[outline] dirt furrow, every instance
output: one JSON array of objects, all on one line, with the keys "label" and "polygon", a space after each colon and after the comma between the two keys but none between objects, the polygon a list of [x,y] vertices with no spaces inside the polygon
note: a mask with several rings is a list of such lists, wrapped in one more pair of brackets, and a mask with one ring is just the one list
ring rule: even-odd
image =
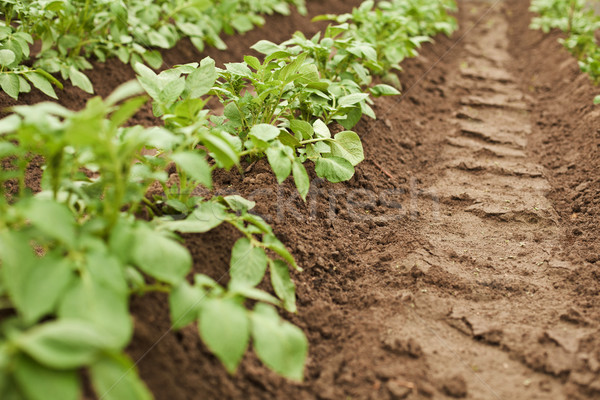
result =
[{"label": "dirt furrow", "polygon": [[[394,325],[416,338],[431,368],[429,372],[446,382],[441,386],[447,396],[474,399],[572,399],[565,389],[569,385],[582,386],[582,374],[590,384],[596,376],[583,368],[581,361],[590,358],[581,345],[596,335],[596,328],[570,323],[568,316],[573,310],[573,298],[557,298],[555,289],[574,266],[560,256],[561,230],[557,213],[547,196],[551,188],[542,166],[528,156],[527,146],[532,127],[529,111],[533,100],[519,89],[519,77],[510,73],[510,66],[517,62],[509,52],[508,21],[498,6],[487,14],[465,38],[462,63],[448,77],[449,87],[444,92],[455,94],[454,132],[448,134],[442,147],[438,178],[426,190],[428,200],[421,199],[422,209],[436,211],[423,214],[422,234],[427,238],[426,251],[416,250],[406,258],[403,267],[422,280],[421,292],[415,295],[413,314],[409,320],[397,320]],[[463,7],[483,13],[490,8],[489,3],[464,2]]]}]

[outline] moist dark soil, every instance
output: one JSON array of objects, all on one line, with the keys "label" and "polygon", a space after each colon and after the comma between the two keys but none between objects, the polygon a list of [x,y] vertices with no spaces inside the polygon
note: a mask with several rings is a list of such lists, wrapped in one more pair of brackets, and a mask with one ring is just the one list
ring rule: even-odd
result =
[{"label": "moist dark soil", "polygon": [[[136,336],[128,350],[156,399],[452,399],[600,399],[600,241],[600,110],[591,104],[599,90],[579,71],[576,61],[559,44],[560,33],[543,34],[529,29],[528,2],[518,0],[490,1],[463,0],[457,17],[462,29],[450,38],[441,36],[425,46],[418,58],[405,61],[400,78],[404,85],[403,96],[375,100],[377,120],[363,119],[355,129],[363,140],[366,158],[351,181],[335,185],[319,180],[311,170],[312,186],[306,203],[301,200],[289,179],[280,186],[264,160],[252,165],[246,173],[216,173],[216,193],[240,194],[257,202],[255,212],[271,223],[278,237],[288,246],[305,272],[292,274],[297,286],[298,314],[285,316],[305,331],[311,345],[303,383],[291,383],[270,371],[249,351],[234,376],[230,376],[199,340],[195,327],[171,331],[166,297],[157,293],[132,300]],[[229,51],[198,54],[187,41],[165,54],[166,65],[196,61],[208,54],[220,63],[241,60],[250,45],[262,38],[280,42],[299,29],[310,35],[323,27],[295,14],[291,17],[271,16],[266,26],[241,37],[227,37]],[[231,247],[238,237],[234,230],[223,227],[202,235],[187,235],[184,240],[195,258],[194,270],[225,282]],[[99,95],[107,95],[115,86],[135,76],[129,68],[113,61],[98,65],[90,74]],[[308,3],[311,14],[348,12],[359,1],[325,1]],[[66,106],[80,109],[88,96],[69,86],[59,101]],[[136,123],[159,124],[148,108],[136,116]],[[47,100],[36,93],[20,97],[19,105]],[[0,106],[17,104],[0,96]],[[35,186],[35,167],[29,182]]]}]

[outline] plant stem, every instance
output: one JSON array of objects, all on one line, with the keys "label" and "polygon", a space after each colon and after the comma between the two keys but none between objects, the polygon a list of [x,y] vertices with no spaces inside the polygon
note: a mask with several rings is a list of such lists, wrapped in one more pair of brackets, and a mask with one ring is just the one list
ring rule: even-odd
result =
[{"label": "plant stem", "polygon": [[300,144],[302,145],[319,142],[321,141],[334,140],[330,138],[315,138],[317,139],[312,139],[301,141]]},{"label": "plant stem", "polygon": [[567,33],[570,34],[572,33],[574,12],[576,5],[576,0],[571,0],[570,3],[570,7],[569,11],[568,22]]},{"label": "plant stem", "polygon": [[158,284],[148,285],[144,286],[144,287],[134,291],[137,294],[143,295],[147,293],[152,292],[170,293],[171,291],[171,287],[163,284],[157,283]]}]

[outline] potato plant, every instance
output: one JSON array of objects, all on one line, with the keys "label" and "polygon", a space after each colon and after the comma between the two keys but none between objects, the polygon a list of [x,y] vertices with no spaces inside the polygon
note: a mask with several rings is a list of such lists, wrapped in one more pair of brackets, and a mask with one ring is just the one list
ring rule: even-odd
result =
[{"label": "potato plant", "polygon": [[[93,87],[89,79],[82,71],[93,68],[89,61],[92,57],[102,62],[111,57],[117,57],[124,63],[144,63],[154,68],[162,66],[162,58],[159,50],[171,48],[183,37],[188,37],[201,52],[207,44],[224,50],[225,45],[220,37],[221,33],[243,33],[258,25],[264,24],[263,14],[281,13],[287,16],[290,12],[289,3],[293,4],[302,12],[306,12],[303,0],[180,0],[176,1],[154,0],[75,0],[71,1],[7,0],[0,3],[0,87],[7,94],[16,99],[19,93],[31,91],[30,83],[51,97],[56,97],[52,84],[60,88],[61,84],[51,74],[60,74],[63,80],[69,80],[75,86],[89,93],[93,93]],[[34,55],[33,68],[27,67],[25,63],[30,57],[30,46],[34,40],[40,40],[42,45],[40,52]]]},{"label": "potato plant", "polygon": [[[354,167],[364,159],[362,144],[358,135],[351,130],[364,114],[375,119],[370,96],[396,95],[400,93],[395,87],[385,84],[372,85],[372,73],[382,75],[399,87],[398,77],[392,72],[404,57],[417,55],[415,48],[432,35],[442,32],[450,35],[457,23],[447,13],[456,7],[453,1],[397,0],[393,2],[381,2],[376,7],[369,0],[351,14],[340,16],[324,16],[319,19],[334,19],[341,24],[329,26],[323,34],[318,33],[309,39],[299,32],[280,45],[263,39],[251,47],[263,55],[263,60],[247,55],[243,62],[226,64],[224,69],[214,69],[213,61],[203,60],[201,64],[189,64],[175,67],[156,75],[149,69],[137,64],[138,78],[153,100],[154,113],[170,124],[179,110],[188,109],[191,101],[195,104],[196,115],[178,120],[186,125],[186,130],[204,130],[214,126],[222,127],[229,135],[223,139],[237,148],[241,156],[254,159],[266,156],[280,184],[291,174],[302,198],[306,199],[310,184],[304,163],[312,160],[318,176],[333,182],[347,181],[354,176]],[[201,76],[204,86],[214,79],[214,87],[207,93],[217,97],[224,107],[223,115],[210,115],[202,107],[207,100],[189,99],[190,91],[185,88],[189,81],[196,82]],[[346,130],[332,136],[329,126],[335,121]],[[389,56],[395,51],[399,56]]]},{"label": "potato plant", "polygon": [[372,73],[383,77],[385,81],[399,88],[400,83],[394,71],[401,70],[400,63],[406,58],[415,57],[418,49],[423,42],[430,41],[432,37],[439,33],[449,35],[457,29],[456,20],[447,13],[457,10],[454,1],[439,0],[435,1],[425,0],[394,0],[381,2],[365,1],[350,13],[338,15],[324,15],[316,17],[315,20],[331,20],[346,26],[344,37],[352,37],[371,45],[377,57],[373,62],[365,63],[365,67]]},{"label": "potato plant", "polygon": [[[303,331],[280,319],[273,305],[295,312],[294,285],[290,279],[289,266],[299,268],[292,256],[261,218],[248,212],[255,204],[237,196],[198,200],[192,212],[180,217],[161,215],[160,205],[147,205],[146,191],[150,184],[168,180],[164,167],[173,161],[181,171],[191,170],[190,179],[197,179],[196,163],[206,160],[182,145],[185,139],[164,128],[122,127],[146,100],[135,81],[119,88],[105,100],[93,98],[81,112],[73,112],[53,103],[15,107],[13,114],[0,121],[0,157],[13,166],[1,170],[0,183],[3,190],[8,179],[19,182],[17,190],[0,200],[0,292],[5,306],[15,313],[0,323],[0,391],[3,399],[17,393],[28,399],[50,398],[77,399],[80,395],[79,368],[87,368],[97,394],[106,398],[150,398],[149,393],[136,375],[129,372],[133,363],[122,351],[132,338],[133,326],[128,304],[130,296],[155,291],[169,292],[173,326],[178,329],[196,321],[202,339],[232,373],[252,340],[256,353],[271,369],[291,379],[302,379],[307,347]],[[191,257],[174,232],[206,232],[223,223],[230,223],[243,234],[232,250],[229,284],[225,288],[205,275],[195,275],[193,284],[186,280],[192,265]],[[41,156],[45,161],[41,192],[34,195],[23,185],[26,168],[31,158]],[[135,214],[146,206],[152,207],[158,215],[150,221],[136,219]],[[256,288],[267,272],[277,297]],[[156,149],[156,155],[142,155],[141,148]],[[252,299],[257,304],[250,310],[245,307],[245,299]],[[211,185],[202,174],[195,184]],[[203,145],[210,142],[209,131],[200,140]],[[210,154],[217,160],[224,156],[219,152]],[[128,379],[117,380],[122,373]]]},{"label": "potato plant", "polygon": [[[532,19],[531,29],[540,29],[546,33],[553,29],[560,29],[566,33],[567,37],[560,40],[563,44],[578,60],[579,65],[582,71],[588,74],[595,84],[600,84],[600,50],[594,33],[600,28],[600,17],[590,8],[585,0],[533,0],[530,10],[540,15]],[[594,98],[594,104],[600,104],[600,94]]]},{"label": "potato plant", "polygon": [[62,89],[62,84],[45,70],[24,65],[23,62],[29,58],[30,54],[30,50],[29,46],[33,43],[33,38],[29,33],[16,30],[12,25],[8,24],[7,26],[0,26],[0,88],[8,95],[17,100],[19,93],[27,93],[31,91],[32,86],[38,89],[50,97],[57,98],[53,85]]}]

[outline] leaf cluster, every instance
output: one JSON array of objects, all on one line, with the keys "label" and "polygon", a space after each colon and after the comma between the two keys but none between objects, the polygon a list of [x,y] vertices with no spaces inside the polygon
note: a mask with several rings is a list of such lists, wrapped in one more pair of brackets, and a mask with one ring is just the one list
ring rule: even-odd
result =
[{"label": "leaf cluster", "polygon": [[[600,48],[597,42],[595,34],[600,27],[600,18],[585,0],[533,0],[530,10],[539,14],[533,18],[530,27],[534,29],[540,29],[547,34],[552,29],[559,29],[566,33],[567,37],[560,40],[567,49],[577,58],[581,70],[589,75],[595,84],[600,84]],[[600,95],[594,99],[594,104],[600,104]]]},{"label": "leaf cluster", "polygon": [[[168,126],[173,122],[173,117],[194,103],[197,114],[189,118],[177,119],[186,127],[181,129],[198,131],[219,128],[239,155],[254,159],[266,156],[280,184],[291,174],[302,198],[306,199],[310,184],[304,162],[313,161],[317,175],[332,182],[347,181],[354,175],[354,167],[364,159],[362,144],[358,135],[351,131],[364,114],[375,119],[371,96],[396,95],[401,94],[395,87],[385,84],[372,85],[372,74],[397,76],[392,73],[404,57],[416,55],[415,48],[423,41],[440,32],[451,33],[455,28],[455,21],[446,13],[455,8],[452,1],[397,0],[393,2],[380,2],[376,7],[369,0],[351,14],[321,17],[339,22],[309,38],[298,32],[280,45],[263,39],[251,47],[263,55],[262,59],[246,55],[243,62],[226,64],[223,69],[218,69],[214,85],[210,91],[206,90],[208,83],[214,80],[213,65],[204,60],[201,64],[177,66],[156,76],[146,68],[137,67],[140,81],[152,99],[155,116],[162,116]],[[206,95],[216,96],[223,107],[222,115],[209,115],[200,108],[203,101],[195,97]],[[336,122],[346,130],[332,135],[329,127]],[[202,91],[185,88],[196,84],[199,77],[203,77]],[[393,51],[401,55],[389,60]],[[410,51],[405,51],[408,42]]]},{"label": "leaf cluster", "polygon": [[320,15],[314,20],[331,20],[341,24],[347,24],[345,37],[352,37],[372,46],[377,56],[375,62],[364,64],[373,74],[381,76],[389,83],[399,88],[400,83],[397,77],[392,71],[401,70],[400,64],[404,59],[417,56],[417,51],[423,42],[431,41],[434,36],[440,33],[451,35],[457,28],[456,20],[448,14],[456,10],[456,3],[452,0],[398,0],[374,2],[370,0],[364,2],[350,13],[338,15]]},{"label": "leaf cluster", "polygon": [[[189,149],[199,143],[207,148],[222,140],[217,131],[203,131],[193,138],[176,129],[123,126],[147,100],[137,80],[120,87],[106,99],[92,98],[84,109],[76,113],[52,102],[14,108],[14,113],[0,121],[0,190],[4,191],[7,183],[16,182],[18,190],[0,195],[0,301],[14,316],[0,322],[0,397],[80,399],[81,390],[79,369],[86,368],[98,397],[144,399],[152,397],[137,375],[132,361],[122,352],[132,338],[133,322],[129,310],[130,297],[152,291],[168,292],[173,326],[178,329],[196,321],[202,339],[232,373],[249,345],[250,336],[257,355],[268,367],[289,378],[301,381],[308,344],[301,330],[280,318],[273,305],[295,313],[295,287],[290,277],[289,266],[299,269],[293,257],[262,218],[249,212],[255,204],[238,196],[219,197],[187,203],[183,213],[177,213],[177,198],[168,197],[161,203],[146,197],[151,184],[167,184],[166,166],[173,163],[195,185],[211,186],[211,162],[222,157],[216,152],[193,152]],[[224,223],[234,226],[242,236],[232,250],[230,280],[226,287],[204,275],[196,275],[192,285],[186,279],[192,268],[192,258],[176,234],[206,232]],[[25,174],[33,158],[45,160],[41,192],[33,195],[25,185]],[[275,296],[256,288],[268,274]],[[149,209],[154,217],[148,220],[134,218],[142,209]],[[231,163],[239,164],[239,157],[233,152]],[[247,309],[247,300],[252,300],[253,310]],[[176,127],[176,116],[170,126]]]},{"label": "leaf cluster", "polygon": [[[207,44],[222,49],[226,47],[219,35],[223,33],[231,34],[247,32],[257,25],[263,25],[265,21],[262,15],[276,12],[286,15],[290,13],[289,3],[294,4],[301,12],[305,12],[303,0],[179,0],[175,1],[157,0],[75,0],[71,1],[10,0],[0,3],[0,15],[5,21],[0,30],[0,88],[16,100],[19,94],[30,90],[30,83],[51,97],[56,97],[52,84],[61,88],[61,84],[48,73],[57,74],[88,93],[93,93],[93,87],[89,79],[82,71],[93,68],[89,59],[94,58],[102,62],[111,57],[118,57],[122,62],[131,64],[144,63],[154,68],[160,68],[163,62],[159,50],[172,48],[182,38],[187,37],[201,52]],[[41,42],[41,50],[30,59],[30,46],[35,39]],[[26,67],[26,63],[33,63],[33,68]]]}]

